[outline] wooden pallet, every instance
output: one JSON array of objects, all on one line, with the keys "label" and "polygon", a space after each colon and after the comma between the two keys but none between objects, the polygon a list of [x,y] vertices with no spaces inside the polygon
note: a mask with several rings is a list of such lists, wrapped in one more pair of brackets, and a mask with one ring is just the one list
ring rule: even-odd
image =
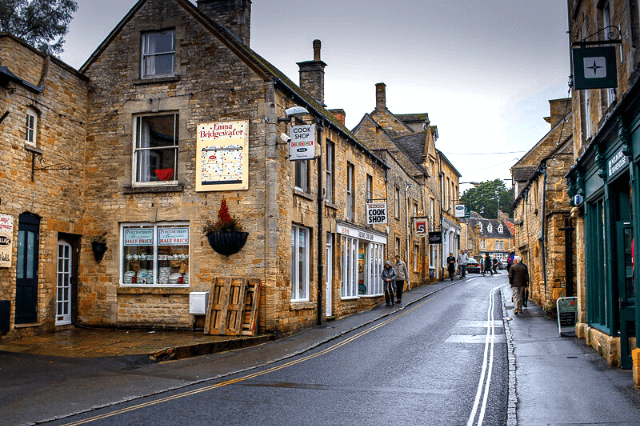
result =
[{"label": "wooden pallet", "polygon": [[259,297],[260,284],[259,280],[249,280],[242,278],[216,278],[212,285],[204,330],[205,334],[218,335],[254,335],[256,322]]}]

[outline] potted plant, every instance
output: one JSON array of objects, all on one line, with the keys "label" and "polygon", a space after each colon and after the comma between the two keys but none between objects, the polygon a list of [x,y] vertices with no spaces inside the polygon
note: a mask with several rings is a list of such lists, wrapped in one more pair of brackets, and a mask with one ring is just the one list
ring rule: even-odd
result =
[{"label": "potted plant", "polygon": [[99,262],[102,260],[107,249],[106,237],[107,233],[106,231],[101,234],[96,236],[91,237],[92,250],[96,261]]},{"label": "potted plant", "polygon": [[214,222],[212,221],[206,221],[203,231],[207,237],[210,245],[214,251],[225,256],[229,256],[238,252],[244,247],[249,233],[242,231],[242,227],[238,221],[230,216],[226,200],[223,198],[221,202],[221,206],[218,212],[218,220]]}]

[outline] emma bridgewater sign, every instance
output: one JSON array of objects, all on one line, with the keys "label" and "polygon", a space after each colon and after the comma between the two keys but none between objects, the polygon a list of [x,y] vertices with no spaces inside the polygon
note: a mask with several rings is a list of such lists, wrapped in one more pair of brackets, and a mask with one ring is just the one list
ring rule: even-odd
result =
[{"label": "emma bridgewater sign", "polygon": [[0,214],[0,267],[11,267],[13,244],[12,245],[14,225],[13,216]]},{"label": "emma bridgewater sign", "polygon": [[197,128],[196,190],[196,191],[248,190],[248,159],[249,121],[229,121],[224,122],[198,123]]}]

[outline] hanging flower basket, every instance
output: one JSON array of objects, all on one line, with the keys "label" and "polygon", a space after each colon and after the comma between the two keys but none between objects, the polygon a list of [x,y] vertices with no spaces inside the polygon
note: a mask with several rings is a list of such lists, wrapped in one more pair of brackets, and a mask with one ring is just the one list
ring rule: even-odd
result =
[{"label": "hanging flower basket", "polygon": [[92,244],[92,249],[94,256],[95,260],[99,263],[102,260],[107,249],[107,245],[106,242],[93,241],[91,244]]},{"label": "hanging flower basket", "polygon": [[236,231],[213,231],[206,234],[210,245],[213,250],[221,255],[228,256],[239,252],[245,246],[248,236],[248,232]]}]

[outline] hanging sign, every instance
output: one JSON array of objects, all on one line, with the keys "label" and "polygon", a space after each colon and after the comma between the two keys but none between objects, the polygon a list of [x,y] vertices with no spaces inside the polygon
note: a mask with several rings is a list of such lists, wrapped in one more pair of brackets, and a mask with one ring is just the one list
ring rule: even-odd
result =
[{"label": "hanging sign", "polygon": [[248,190],[248,161],[249,121],[229,121],[224,122],[198,123],[197,128],[196,187],[196,191]]},{"label": "hanging sign", "polygon": [[367,221],[368,225],[374,224],[378,224],[387,223],[387,202],[379,202],[377,203],[366,203]]},{"label": "hanging sign", "polygon": [[429,244],[442,244],[442,232],[440,231],[436,231],[432,232],[429,232]]},{"label": "hanging sign", "polygon": [[572,49],[574,76],[574,89],[579,90],[584,89],[607,88],[613,88],[618,86],[617,81],[616,56],[615,47],[611,46],[607,47],[585,48]]},{"label": "hanging sign", "polygon": [[470,216],[470,208],[464,205],[460,204],[459,205],[455,205],[455,217],[458,218],[469,218]]},{"label": "hanging sign", "polygon": [[13,237],[14,225],[13,216],[9,215],[0,214],[0,267],[11,267],[13,247],[12,240],[13,242]]},{"label": "hanging sign", "polygon": [[416,221],[416,234],[425,234],[426,232],[426,221]]},{"label": "hanging sign", "polygon": [[308,125],[290,126],[290,140],[289,144],[290,152],[290,161],[314,159],[316,156],[316,125],[314,124]]}]

